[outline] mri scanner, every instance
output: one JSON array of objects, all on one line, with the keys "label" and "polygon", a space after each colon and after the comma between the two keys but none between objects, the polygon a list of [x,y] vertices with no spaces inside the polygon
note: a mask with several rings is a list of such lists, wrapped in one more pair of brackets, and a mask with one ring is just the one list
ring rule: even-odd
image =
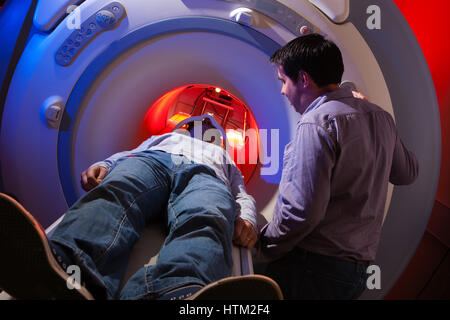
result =
[{"label": "mri scanner", "polygon": [[[147,135],[162,133],[188,115],[197,115],[206,108],[231,129],[255,128],[260,134],[258,164],[245,168],[247,190],[256,198],[260,225],[270,220],[281,175],[283,149],[293,136],[298,116],[281,93],[275,67],[268,62],[272,53],[295,37],[317,31],[331,39],[341,48],[345,66],[344,79],[353,82],[362,93],[394,116],[402,139],[416,154],[420,163],[420,176],[412,186],[390,187],[386,207],[386,215],[376,262],[381,272],[381,288],[364,292],[362,299],[381,299],[394,284],[411,258],[424,232],[435,196],[440,166],[440,122],[434,87],[424,58],[415,37],[393,2],[382,0],[133,0],[25,0],[7,2],[0,12],[1,65],[0,190],[16,197],[50,233],[63,214],[83,193],[79,183],[79,174],[90,165],[116,152],[133,148]],[[153,263],[163,236],[162,230],[148,228],[132,252],[126,278],[144,263]],[[253,273],[251,253],[235,246],[233,254],[235,264],[233,275]],[[374,11],[378,12],[379,26],[375,28],[368,23]]]}]

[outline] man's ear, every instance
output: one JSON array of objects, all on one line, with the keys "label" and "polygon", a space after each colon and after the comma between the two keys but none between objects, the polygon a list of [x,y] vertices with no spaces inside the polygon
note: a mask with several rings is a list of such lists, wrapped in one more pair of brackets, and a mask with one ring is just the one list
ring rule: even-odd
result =
[{"label": "man's ear", "polygon": [[302,70],[300,70],[299,73],[298,81],[299,85],[303,88],[307,88],[310,84],[311,79],[309,75],[309,74]]},{"label": "man's ear", "polygon": [[300,70],[299,73],[299,80],[298,82],[301,87],[305,89],[306,88],[313,89],[318,87],[310,75],[306,72],[302,70]]}]

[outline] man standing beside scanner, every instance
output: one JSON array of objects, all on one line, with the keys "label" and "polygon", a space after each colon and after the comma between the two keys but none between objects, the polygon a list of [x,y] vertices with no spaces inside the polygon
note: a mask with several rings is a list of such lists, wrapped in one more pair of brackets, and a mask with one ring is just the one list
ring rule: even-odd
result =
[{"label": "man standing beside scanner", "polygon": [[285,147],[281,182],[272,221],[262,229],[258,246],[262,259],[269,262],[265,274],[277,281],[286,299],[357,299],[366,287],[367,267],[375,258],[380,236],[389,181],[396,185],[412,184],[418,174],[418,164],[414,154],[407,150],[399,137],[394,121],[388,112],[364,99],[355,98],[351,89],[339,86],[344,70],[341,52],[335,44],[317,33],[295,39],[276,52],[270,61],[278,66],[278,76],[282,84],[282,93],[302,116],[297,125],[294,139]]}]

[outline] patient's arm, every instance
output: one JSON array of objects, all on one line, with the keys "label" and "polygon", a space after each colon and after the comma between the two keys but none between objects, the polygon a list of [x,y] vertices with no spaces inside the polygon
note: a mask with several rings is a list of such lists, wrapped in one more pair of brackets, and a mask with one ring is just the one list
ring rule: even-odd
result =
[{"label": "patient's arm", "polygon": [[252,248],[255,244],[257,240],[256,211],[256,206],[254,198],[247,193],[242,175],[238,168],[233,165],[229,165],[229,175],[231,190],[232,194],[236,201],[237,207],[236,213],[235,228],[233,239],[234,244],[248,248]]},{"label": "patient's arm", "polygon": [[82,187],[85,191],[89,191],[98,185],[103,179],[116,161],[121,158],[131,155],[135,153],[149,149],[155,142],[155,137],[151,137],[142,143],[136,148],[132,150],[128,151],[124,151],[114,154],[108,158],[102,161],[92,164],[89,168],[82,172],[80,182]]},{"label": "patient's arm", "polygon": [[236,245],[246,247],[252,249],[256,243],[258,239],[257,233],[250,222],[244,219],[237,217],[235,221],[234,233],[233,238],[233,243]]}]

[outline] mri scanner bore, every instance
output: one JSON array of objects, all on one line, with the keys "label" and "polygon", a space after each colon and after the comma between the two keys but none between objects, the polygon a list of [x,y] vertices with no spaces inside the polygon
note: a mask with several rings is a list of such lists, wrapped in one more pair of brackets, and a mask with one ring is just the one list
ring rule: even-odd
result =
[{"label": "mri scanner bore", "polygon": [[226,134],[227,140],[223,142],[231,157],[244,176],[245,181],[248,182],[255,171],[259,162],[259,133],[255,118],[248,107],[244,103],[227,91],[218,87],[203,85],[195,85],[193,84],[174,89],[160,97],[149,109],[145,116],[142,126],[140,136],[142,140],[147,139],[149,136],[158,135],[170,132],[182,121],[190,117],[206,114],[210,114],[224,130]]},{"label": "mri scanner bore", "polygon": [[[298,116],[281,95],[275,68],[267,61],[274,52],[294,38],[305,33],[318,32],[333,40],[341,48],[345,67],[343,79],[352,81],[369,100],[383,107],[395,119],[400,135],[418,157],[421,170],[418,180],[410,188],[389,187],[385,209],[386,217],[375,263],[382,272],[381,289],[364,291],[363,298],[382,298],[388,292],[409,261],[423,233],[433,202],[439,174],[440,146],[439,116],[434,89],[427,66],[416,40],[406,21],[392,2],[382,0],[340,1],[300,0],[158,0],[152,1],[126,0],[117,1],[101,0],[25,0],[7,1],[0,11],[2,64],[0,68],[1,93],[0,162],[0,191],[14,195],[50,233],[63,214],[84,193],[79,184],[80,175],[88,166],[117,152],[134,148],[149,133],[158,133],[189,114],[199,115],[203,107],[230,131],[230,145],[248,147],[240,129],[255,129],[259,140],[256,163],[241,164],[248,192],[255,198],[260,225],[271,220],[281,176],[282,152],[294,135]],[[132,254],[125,278],[142,266],[156,259],[162,238],[156,230],[146,230]],[[234,275],[253,272],[250,252],[233,247]],[[377,5],[382,14],[381,29],[367,29],[367,7]],[[74,47],[80,32],[83,36],[66,63],[58,55],[66,43]],[[84,40],[91,23],[95,24],[97,33]],[[279,144],[279,148],[272,148],[272,136]],[[271,165],[272,174],[260,174]],[[120,3],[117,18],[113,7]],[[41,116],[42,109],[50,111]]]}]

